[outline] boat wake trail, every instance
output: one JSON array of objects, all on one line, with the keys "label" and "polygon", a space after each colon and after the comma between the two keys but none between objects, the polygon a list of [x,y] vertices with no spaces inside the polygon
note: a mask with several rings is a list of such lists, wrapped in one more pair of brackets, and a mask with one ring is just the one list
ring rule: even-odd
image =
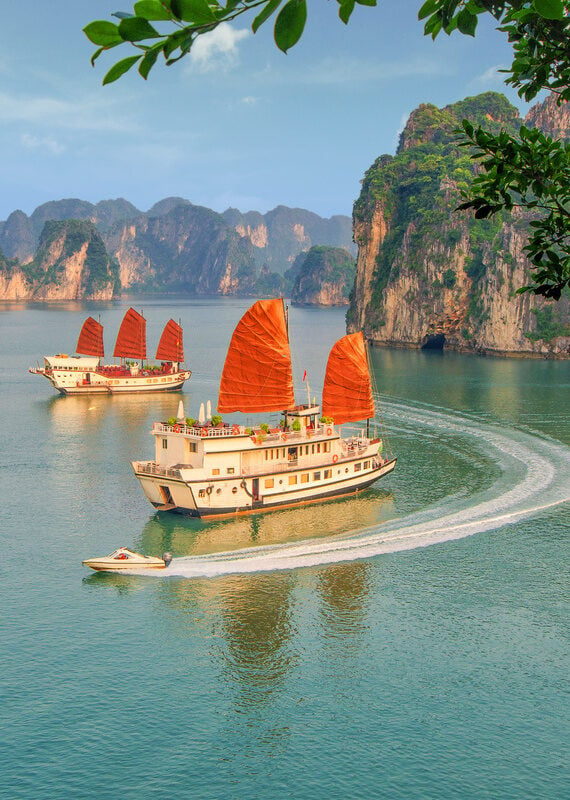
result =
[{"label": "boat wake trail", "polygon": [[[370,528],[354,530],[333,538],[251,548],[209,555],[175,558],[167,569],[160,571],[160,577],[211,577],[227,574],[280,570],[357,560],[458,539],[514,523],[570,500],[570,447],[533,433],[482,422],[457,413],[395,402],[383,402],[383,413],[389,428],[399,434],[437,439],[451,437],[464,443],[467,450],[478,452],[498,476],[489,487],[475,493],[453,495],[425,509]],[[148,571],[148,575],[159,576],[156,572]]]}]

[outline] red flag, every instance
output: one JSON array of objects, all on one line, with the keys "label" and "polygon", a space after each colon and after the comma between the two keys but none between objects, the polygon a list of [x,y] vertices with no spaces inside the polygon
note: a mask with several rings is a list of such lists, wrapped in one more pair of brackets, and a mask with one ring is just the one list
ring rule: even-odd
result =
[{"label": "red flag", "polygon": [[303,377],[303,381],[305,381],[307,374],[307,370],[305,370],[304,373]]}]

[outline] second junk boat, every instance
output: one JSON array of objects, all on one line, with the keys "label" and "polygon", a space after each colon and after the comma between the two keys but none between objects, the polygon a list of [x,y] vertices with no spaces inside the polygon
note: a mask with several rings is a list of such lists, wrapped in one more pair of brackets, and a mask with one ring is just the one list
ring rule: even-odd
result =
[{"label": "second junk boat", "polygon": [[44,375],[55,389],[65,395],[72,394],[121,393],[171,391],[178,390],[191,375],[191,371],[183,368],[183,335],[181,325],[170,318],[163,330],[156,355],[160,365],[143,364],[146,358],[146,318],[130,307],[125,314],[118,333],[113,355],[121,360],[120,364],[104,365],[103,325],[89,316],[81,329],[77,345],[77,356],[62,354],[44,357],[44,367],[29,368],[30,373]]},{"label": "second junk boat", "polygon": [[[211,517],[242,512],[255,512],[354,493],[369,486],[394,469],[397,459],[385,451],[380,437],[370,434],[370,420],[376,415],[364,338],[361,332],[344,336],[333,346],[328,360],[323,391],[323,411],[313,401],[300,406],[295,402],[287,325],[283,300],[260,300],[244,314],[234,331],[222,375],[217,411],[224,413],[282,412],[280,427],[271,428],[266,424],[250,427],[238,424],[201,424],[186,418],[180,406],[178,419],[154,424],[155,460],[133,462],[134,471],[149,501],[160,511],[173,511],[201,517]],[[365,420],[366,427],[341,432],[339,425]]]}]

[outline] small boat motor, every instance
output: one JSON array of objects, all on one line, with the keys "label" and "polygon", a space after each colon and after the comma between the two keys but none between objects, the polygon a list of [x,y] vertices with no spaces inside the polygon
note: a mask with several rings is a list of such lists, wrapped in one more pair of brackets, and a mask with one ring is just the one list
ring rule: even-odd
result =
[{"label": "small boat motor", "polygon": [[173,557],[171,552],[166,551],[162,554],[162,558],[165,563],[165,566],[168,567],[172,561],[172,557]]}]

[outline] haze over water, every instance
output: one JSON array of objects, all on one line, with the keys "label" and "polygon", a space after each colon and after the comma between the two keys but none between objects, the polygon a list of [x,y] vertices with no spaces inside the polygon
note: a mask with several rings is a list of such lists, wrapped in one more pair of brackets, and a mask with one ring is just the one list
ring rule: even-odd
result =
[{"label": "haze over water", "polygon": [[[181,395],[188,415],[197,416],[200,402],[216,399],[219,377],[232,329],[250,300],[138,300],[131,303],[146,314],[150,355],[167,318],[182,319],[187,362],[194,372],[183,393],[160,397],[58,397],[46,381],[26,370],[45,354],[73,352],[83,318],[100,313],[109,354],[128,300],[106,306],[2,307],[0,315],[0,409],[2,414],[1,607],[1,705],[4,724],[0,745],[3,791],[11,798],[406,798],[563,798],[569,785],[568,621],[569,491],[570,469],[570,363],[375,349],[372,358],[391,444],[399,459],[394,474],[357,498],[211,523],[153,512],[132,473],[129,460],[153,457],[152,422],[174,415]],[[297,399],[307,400],[302,375],[307,368],[312,393],[319,399],[328,350],[344,332],[344,310],[290,309],[290,323]],[[87,574],[81,558],[105,554],[121,544],[155,555],[171,549],[179,576],[171,579]]]}]

